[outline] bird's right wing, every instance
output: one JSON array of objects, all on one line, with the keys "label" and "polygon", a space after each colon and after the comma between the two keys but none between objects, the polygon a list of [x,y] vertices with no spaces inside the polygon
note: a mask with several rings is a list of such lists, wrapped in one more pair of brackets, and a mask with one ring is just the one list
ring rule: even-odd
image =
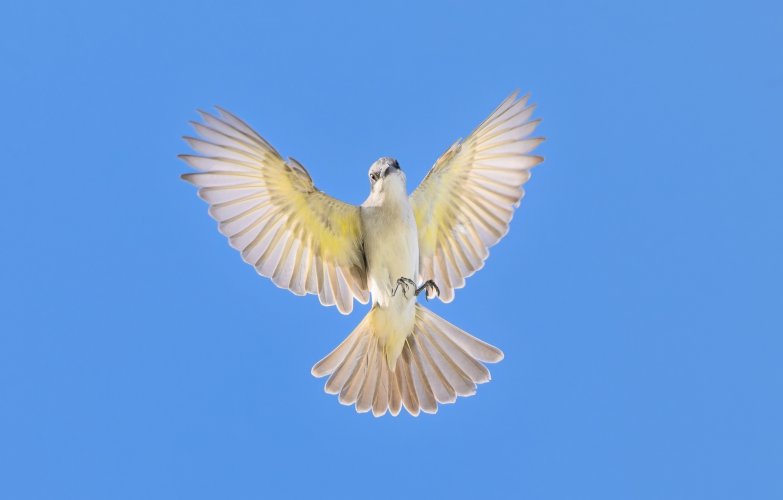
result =
[{"label": "bird's right wing", "polygon": [[218,116],[201,113],[204,123],[192,123],[200,138],[184,137],[190,146],[201,155],[179,155],[182,159],[199,172],[182,175],[184,179],[198,186],[198,195],[210,205],[209,213],[219,224],[219,231],[228,238],[231,246],[240,251],[244,261],[252,265],[260,275],[271,278],[276,285],[290,290],[297,295],[317,294],[323,305],[336,305],[341,313],[348,314],[352,311],[354,297],[364,304],[369,300],[363,251],[359,207],[341,202],[316,189],[306,169],[292,158],[285,162],[278,152],[248,125],[227,111],[220,109]]},{"label": "bird's right wing", "polygon": [[466,139],[458,141],[438,159],[425,178],[410,197],[419,233],[420,281],[434,280],[440,291],[439,297],[445,302],[453,300],[454,290],[464,286],[465,279],[481,268],[488,255],[488,250],[507,233],[510,221],[524,193],[523,186],[530,177],[530,170],[544,159],[530,154],[544,139],[529,137],[540,120],[530,120],[535,106],[527,106],[528,96],[519,98],[515,92],[508,98]]}]

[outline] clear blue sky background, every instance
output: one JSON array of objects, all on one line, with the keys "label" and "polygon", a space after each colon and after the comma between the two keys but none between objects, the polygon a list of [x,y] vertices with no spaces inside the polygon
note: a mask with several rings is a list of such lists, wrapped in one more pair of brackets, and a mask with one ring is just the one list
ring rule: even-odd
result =
[{"label": "clear blue sky background", "polygon": [[[236,2],[68,2],[4,2],[0,10],[0,65],[3,220],[0,267],[0,499],[232,499],[309,497],[611,499],[783,499],[783,233],[783,125],[783,12],[778,2],[531,2],[374,5]],[[543,125],[545,163],[536,170],[509,234],[451,305],[431,305],[443,317],[504,349],[507,359],[492,367],[493,381],[433,416],[372,419],[336,402],[308,370],[350,331],[367,309],[360,307],[350,318],[278,289],[254,273],[224,241],[192,188],[177,177],[187,168],[176,159],[196,109],[221,104],[248,120],[282,152],[304,162],[322,190],[350,202],[362,202],[368,189],[365,169],[380,155],[396,155],[414,185],[443,150],[474,127],[515,87],[532,92]]]}]

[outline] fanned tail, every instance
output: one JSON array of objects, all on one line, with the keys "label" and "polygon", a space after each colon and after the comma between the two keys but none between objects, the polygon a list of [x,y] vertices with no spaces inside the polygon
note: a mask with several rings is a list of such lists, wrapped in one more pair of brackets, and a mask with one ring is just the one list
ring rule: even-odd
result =
[{"label": "fanned tail", "polygon": [[325,392],[337,395],[341,405],[355,405],[358,413],[372,411],[376,417],[384,415],[387,411],[396,417],[403,406],[411,415],[416,416],[421,412],[436,413],[439,404],[453,403],[458,396],[470,396],[476,393],[476,385],[491,380],[490,371],[481,363],[494,363],[503,360],[503,353],[499,349],[472,336],[416,303],[414,330],[406,339],[402,351],[391,369],[381,340],[382,336],[372,331],[374,307],[342,343],[312,368],[312,374],[316,377],[330,376],[325,385]]}]

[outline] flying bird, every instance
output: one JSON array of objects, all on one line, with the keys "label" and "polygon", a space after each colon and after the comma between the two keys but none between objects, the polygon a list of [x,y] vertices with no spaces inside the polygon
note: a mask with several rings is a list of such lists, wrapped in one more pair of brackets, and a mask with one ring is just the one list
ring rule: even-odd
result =
[{"label": "flying bird", "polygon": [[315,294],[324,306],[336,305],[341,314],[351,313],[354,299],[364,304],[372,302],[371,309],[346,339],[311,369],[315,377],[329,377],[324,390],[359,412],[398,415],[403,406],[410,414],[435,413],[439,403],[454,403],[457,397],[474,395],[478,384],[490,381],[490,374],[484,363],[500,362],[503,351],[468,334],[423,306],[416,298],[421,295],[451,303],[456,289],[464,287],[465,279],[483,267],[489,249],[506,234],[515,209],[519,204],[532,168],[544,160],[531,154],[544,138],[530,138],[540,120],[531,120],[534,106],[514,92],[465,139],[456,141],[436,162],[416,190],[408,195],[405,173],[396,160],[385,156],[372,163],[368,173],[371,192],[360,206],[344,203],[318,190],[305,167],[291,157],[286,160],[242,119],[219,107],[216,114],[200,112],[202,123],[191,122],[200,138],[183,138],[197,154],[179,156],[197,171],[181,176],[198,187],[198,195],[209,204],[209,212],[233,248],[261,275],[298,295]]}]

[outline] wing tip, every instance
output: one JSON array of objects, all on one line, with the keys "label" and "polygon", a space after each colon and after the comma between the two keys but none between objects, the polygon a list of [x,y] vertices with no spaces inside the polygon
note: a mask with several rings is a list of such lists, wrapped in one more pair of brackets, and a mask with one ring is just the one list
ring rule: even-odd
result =
[{"label": "wing tip", "polygon": [[192,172],[188,173],[180,174],[180,179],[193,185],[198,187],[198,183],[192,178],[198,173]]},{"label": "wing tip", "polygon": [[225,108],[219,105],[215,104],[214,107],[218,111],[220,115],[224,117],[228,117],[236,119],[243,123],[245,122],[240,119],[234,114],[229,111]]},{"label": "wing tip", "polygon": [[198,108],[196,109],[197,115],[198,113],[203,120],[206,117],[214,118],[214,115],[211,113],[200,108]]},{"label": "wing tip", "polygon": [[197,150],[196,145],[201,144],[211,144],[202,139],[188,135],[185,135],[180,137],[189,147],[195,151]]},{"label": "wing tip", "polygon": [[531,169],[539,165],[544,162],[545,158],[541,155],[526,155],[529,157],[533,160],[534,160],[534,163],[529,167],[527,168]]}]

